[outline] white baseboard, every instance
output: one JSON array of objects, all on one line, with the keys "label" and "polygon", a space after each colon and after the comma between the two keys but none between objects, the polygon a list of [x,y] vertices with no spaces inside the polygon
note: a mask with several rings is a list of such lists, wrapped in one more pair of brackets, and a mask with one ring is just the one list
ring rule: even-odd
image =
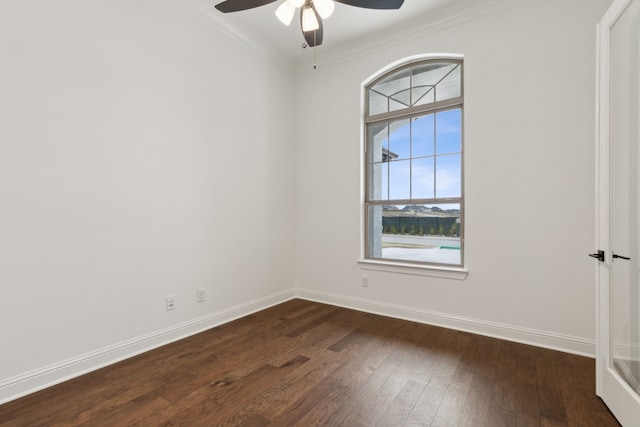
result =
[{"label": "white baseboard", "polygon": [[177,325],[88,353],[42,368],[0,381],[0,404],[10,401],[37,391],[176,341],[294,298],[298,298],[416,322],[428,324],[512,341],[594,358],[595,350],[595,340],[530,329],[430,311],[305,289],[298,288],[289,290],[258,299],[223,310]]},{"label": "white baseboard", "polygon": [[343,307],[380,315],[433,325],[516,342],[546,348],[593,358],[595,354],[595,340],[520,327],[431,311],[334,294],[305,289],[297,288],[295,294],[297,298]]},{"label": "white baseboard", "polygon": [[0,405],[7,402],[115,363],[120,361],[212,328],[286,301],[295,297],[293,289],[282,292],[235,306],[186,322],[177,325],[88,353],[42,368],[0,381]]}]

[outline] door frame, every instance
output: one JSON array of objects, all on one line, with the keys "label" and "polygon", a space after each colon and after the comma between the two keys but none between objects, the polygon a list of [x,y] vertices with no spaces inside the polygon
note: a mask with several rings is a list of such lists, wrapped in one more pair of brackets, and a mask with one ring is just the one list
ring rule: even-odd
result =
[{"label": "door frame", "polygon": [[596,178],[595,186],[596,192],[596,238],[597,248],[605,252],[604,262],[598,262],[596,268],[596,394],[601,397],[613,413],[624,426],[640,425],[633,408],[640,407],[640,398],[610,366],[611,354],[610,338],[609,281],[611,264],[610,227],[610,109],[611,31],[617,21],[633,0],[614,0],[597,27],[596,86]]}]

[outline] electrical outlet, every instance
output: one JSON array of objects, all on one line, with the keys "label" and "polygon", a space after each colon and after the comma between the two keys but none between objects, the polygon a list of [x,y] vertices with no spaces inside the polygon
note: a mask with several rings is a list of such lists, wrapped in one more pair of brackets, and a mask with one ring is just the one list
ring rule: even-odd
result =
[{"label": "electrical outlet", "polygon": [[363,287],[367,287],[369,286],[368,277],[366,276],[362,276],[361,279],[361,286]]},{"label": "electrical outlet", "polygon": [[166,309],[167,311],[174,310],[175,308],[175,295],[171,295],[166,297]]},{"label": "electrical outlet", "polygon": [[197,290],[197,302],[200,303],[205,301],[205,289],[203,288]]}]

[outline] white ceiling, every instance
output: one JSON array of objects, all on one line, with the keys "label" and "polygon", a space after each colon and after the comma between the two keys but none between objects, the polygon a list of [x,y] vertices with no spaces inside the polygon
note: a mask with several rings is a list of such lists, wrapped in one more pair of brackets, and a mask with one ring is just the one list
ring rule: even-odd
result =
[{"label": "white ceiling", "polygon": [[[338,3],[332,16],[323,21],[324,29],[324,36],[323,43],[320,49],[327,50],[363,38],[378,31],[410,21],[448,5],[455,3],[461,0],[406,0],[400,10],[375,10],[353,7]],[[290,26],[286,26],[279,21],[275,15],[275,11],[283,0],[278,0],[268,5],[244,11],[223,14],[214,9],[216,13],[220,13],[222,19],[232,26],[253,34],[262,40],[273,46],[291,60],[296,60],[306,55],[309,51],[302,48],[304,42],[297,14]],[[214,5],[219,3],[223,0],[213,0]]]}]

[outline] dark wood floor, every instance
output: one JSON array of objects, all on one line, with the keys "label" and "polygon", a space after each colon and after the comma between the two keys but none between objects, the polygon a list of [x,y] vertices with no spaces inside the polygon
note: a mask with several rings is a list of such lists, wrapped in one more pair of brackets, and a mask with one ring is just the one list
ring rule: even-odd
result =
[{"label": "dark wood floor", "polygon": [[594,393],[594,360],[530,346],[299,300],[293,300],[9,403],[0,406],[0,427],[31,426],[124,426],[134,425],[234,426],[311,426],[315,425],[348,426],[615,426],[619,425]]}]

